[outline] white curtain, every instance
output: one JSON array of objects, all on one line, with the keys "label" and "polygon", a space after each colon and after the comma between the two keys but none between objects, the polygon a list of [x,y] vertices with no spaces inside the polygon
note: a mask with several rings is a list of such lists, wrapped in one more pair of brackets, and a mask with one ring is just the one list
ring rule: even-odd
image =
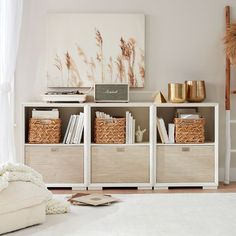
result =
[{"label": "white curtain", "polygon": [[14,76],[16,64],[17,51],[18,47],[20,29],[22,14],[23,0],[0,0],[0,163],[7,162],[16,162],[14,139]]}]

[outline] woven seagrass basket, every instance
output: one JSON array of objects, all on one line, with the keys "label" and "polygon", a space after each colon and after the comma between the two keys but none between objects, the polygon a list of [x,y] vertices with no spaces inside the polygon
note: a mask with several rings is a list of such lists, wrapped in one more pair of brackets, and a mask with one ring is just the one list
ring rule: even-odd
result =
[{"label": "woven seagrass basket", "polygon": [[102,144],[124,144],[125,142],[125,125],[126,121],[125,118],[114,118],[109,120],[107,119],[95,118],[94,133],[94,139],[95,143]]},{"label": "woven seagrass basket", "polygon": [[205,120],[204,118],[196,119],[188,119],[176,118],[174,119],[175,125],[175,139],[176,143],[204,143],[205,139],[205,128],[204,130],[205,124]]},{"label": "woven seagrass basket", "polygon": [[28,139],[29,143],[38,144],[51,144],[58,143],[60,142],[61,132],[61,120],[59,119],[35,119],[31,118],[29,121],[29,132]]}]

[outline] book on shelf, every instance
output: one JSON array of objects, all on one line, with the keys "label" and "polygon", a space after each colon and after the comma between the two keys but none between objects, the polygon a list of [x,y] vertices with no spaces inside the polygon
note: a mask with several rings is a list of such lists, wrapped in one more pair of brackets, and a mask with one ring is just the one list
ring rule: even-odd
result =
[{"label": "book on shelf", "polygon": [[133,119],[132,128],[132,143],[135,143],[135,119]]},{"label": "book on shelf", "polygon": [[37,119],[59,119],[59,113],[58,109],[40,109],[36,108],[38,109],[33,109],[32,112],[32,118]]},{"label": "book on shelf", "polygon": [[169,143],[173,143],[171,144],[175,143],[175,124],[171,123],[169,123],[168,126],[168,131]]},{"label": "book on shelf", "polygon": [[132,122],[133,118],[132,116],[129,112],[129,144],[132,144],[132,130],[133,120]]},{"label": "book on shelf", "polygon": [[166,128],[165,123],[163,118],[158,118],[157,116],[157,126],[158,130],[162,143],[169,143],[169,139]]},{"label": "book on shelf", "polygon": [[80,122],[78,134],[77,138],[75,143],[81,143],[82,137],[84,126],[84,113],[81,112],[80,115]]},{"label": "book on shelf", "polygon": [[178,117],[184,119],[199,119],[200,117],[200,115],[198,114],[179,114]]},{"label": "book on shelf", "polygon": [[63,144],[66,144],[66,140],[68,135],[72,120],[72,115],[71,115],[69,120],[65,134],[63,140]]},{"label": "book on shelf", "polygon": [[72,135],[76,120],[76,115],[72,115],[71,125],[70,126],[66,140],[66,144],[70,144],[70,142]]},{"label": "book on shelf", "polygon": [[76,120],[76,122],[73,133],[74,133],[73,137],[71,138],[71,142],[69,142],[73,144],[76,143],[77,138],[78,134],[78,132],[80,125],[81,121],[79,120],[81,120],[80,115],[77,115]]},{"label": "book on shelf", "polygon": [[198,113],[196,108],[180,108],[176,109],[176,116],[177,118],[188,119],[197,119],[201,118],[200,114]]},{"label": "book on shelf", "polygon": [[77,115],[77,120],[74,130],[74,135],[72,139],[71,138],[71,143],[75,144],[78,143],[79,130],[81,125],[81,115]]},{"label": "book on shelf", "polygon": [[126,144],[131,144],[135,143],[135,120],[131,114],[130,112],[126,111]]},{"label": "book on shelf", "polygon": [[195,108],[177,108],[176,111],[177,114],[196,114],[197,113],[197,109]]},{"label": "book on shelf", "polygon": [[163,143],[164,143],[163,133],[162,135],[160,124],[159,119],[157,116],[156,121],[157,127],[162,144]]},{"label": "book on shelf", "polygon": [[75,115],[75,121],[71,136],[70,141],[69,139],[69,143],[73,143],[73,141],[75,137],[76,131],[79,121],[79,116]]},{"label": "book on shelf", "polygon": [[130,112],[126,111],[126,144],[130,143],[129,142],[129,113]]}]

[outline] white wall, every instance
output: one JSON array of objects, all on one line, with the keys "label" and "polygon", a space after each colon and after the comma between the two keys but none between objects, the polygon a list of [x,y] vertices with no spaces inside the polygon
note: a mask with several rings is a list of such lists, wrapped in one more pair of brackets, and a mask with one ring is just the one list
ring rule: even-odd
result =
[{"label": "white wall", "polygon": [[146,17],[146,85],[144,89],[134,90],[131,96],[133,100],[151,100],[154,90],[162,90],[166,95],[168,82],[182,82],[186,80],[198,79],[206,81],[207,91],[207,101],[219,102],[221,114],[220,117],[220,166],[224,167],[224,85],[225,80],[224,51],[222,43],[225,28],[224,9],[224,5],[230,5],[232,9],[233,18],[236,19],[236,0],[118,0],[24,0],[24,12],[22,24],[22,31],[16,75],[16,121],[17,125],[16,129],[17,135],[16,137],[18,144],[20,139],[20,107],[22,102],[40,100],[40,95],[45,89],[45,40],[46,16],[47,12],[68,12],[131,13],[144,13]]}]

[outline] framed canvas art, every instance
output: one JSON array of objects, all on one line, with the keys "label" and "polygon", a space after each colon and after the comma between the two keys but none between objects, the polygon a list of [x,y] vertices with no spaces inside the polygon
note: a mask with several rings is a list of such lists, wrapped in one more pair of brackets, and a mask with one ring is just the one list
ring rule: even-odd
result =
[{"label": "framed canvas art", "polygon": [[145,79],[145,16],[142,14],[72,14],[50,13],[47,20],[47,85],[52,88],[67,87],[73,88],[78,87],[90,87],[97,83],[129,83],[130,87],[144,87]]}]

